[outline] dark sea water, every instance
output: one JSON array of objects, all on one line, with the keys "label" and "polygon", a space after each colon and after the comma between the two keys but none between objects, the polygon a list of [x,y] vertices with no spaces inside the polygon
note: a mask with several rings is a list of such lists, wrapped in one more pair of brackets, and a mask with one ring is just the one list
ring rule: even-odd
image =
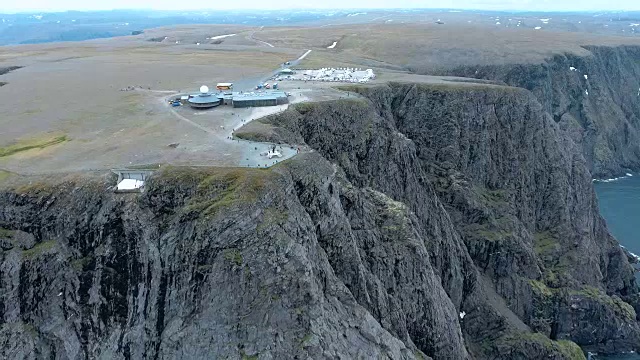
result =
[{"label": "dark sea water", "polygon": [[592,360],[636,360],[640,359],[640,355],[636,354],[620,354],[622,355],[608,356],[604,356],[594,355],[589,359]]},{"label": "dark sea water", "polygon": [[594,185],[598,197],[601,214],[605,219],[611,233],[617,238],[619,242],[631,252],[640,256],[640,233],[638,230],[638,223],[640,220],[640,173],[632,177],[627,177],[611,182],[595,182]]},{"label": "dark sea water", "polygon": [[[638,231],[638,224],[640,221],[640,174],[636,174],[631,177],[627,177],[611,182],[596,182],[594,185],[599,201],[600,210],[607,223],[609,230],[618,240],[623,245],[631,252],[640,256],[640,231]],[[594,356],[592,360],[640,360],[640,355],[636,354],[627,354],[616,356]]]}]

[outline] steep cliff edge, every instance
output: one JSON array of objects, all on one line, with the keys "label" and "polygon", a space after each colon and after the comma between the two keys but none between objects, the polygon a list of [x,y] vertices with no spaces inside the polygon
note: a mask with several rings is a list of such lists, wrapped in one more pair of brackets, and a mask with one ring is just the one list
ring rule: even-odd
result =
[{"label": "steep cliff edge", "polygon": [[[313,222],[295,195],[297,190],[286,170],[212,169],[204,170],[169,168],[157,175],[143,195],[106,192],[110,184],[103,179],[64,179],[55,184],[37,183],[7,191],[1,195],[2,255],[1,267],[2,299],[1,303],[2,358],[179,358],[200,359],[223,358],[302,358],[315,357],[372,358],[390,357],[395,359],[425,357],[409,340],[394,337],[357,303],[347,287],[336,277],[324,249],[320,246]],[[362,194],[366,207],[384,217],[387,201],[383,195]],[[424,297],[434,297],[444,305],[443,295],[433,288]],[[429,267],[421,267],[415,272],[429,278]],[[409,246],[420,247],[416,240],[399,238]],[[398,222],[406,221],[409,228],[411,219],[399,212]],[[330,194],[318,194],[317,200],[329,202]],[[464,347],[457,345],[452,354],[464,355]],[[327,214],[340,209],[328,208]],[[441,311],[453,313],[444,306]]]},{"label": "steep cliff edge", "polygon": [[[595,177],[604,178],[640,170],[640,47],[636,46],[583,46],[589,53],[588,57],[571,54],[557,55],[540,64],[463,66],[441,72],[444,74],[500,81],[512,86],[521,87],[532,91],[548,113],[553,115],[554,119],[582,148],[584,156],[590,169]],[[417,73],[426,73],[428,69],[414,68]]]},{"label": "steep cliff edge", "polygon": [[586,164],[572,140],[564,134],[528,91],[506,87],[465,85],[444,87],[408,84],[358,88],[364,98],[297,105],[284,113],[261,120],[253,130],[268,128],[273,139],[308,145],[312,149],[268,170],[165,167],[153,176],[143,194],[113,194],[109,177],[71,176],[54,180],[13,180],[0,188],[0,326],[2,358],[259,358],[526,359],[580,359],[584,356],[572,341],[601,350],[627,350],[640,348],[640,332],[634,308],[626,302],[638,295],[629,262],[599,217]]},{"label": "steep cliff edge", "polygon": [[[432,187],[452,222],[481,277],[488,277],[511,310],[532,329],[555,339],[572,339],[583,345],[608,350],[637,347],[640,343],[635,311],[630,303],[637,289],[629,262],[599,215],[588,169],[578,147],[554,121],[531,93],[518,88],[466,84],[441,86],[406,84],[393,84],[389,86],[357,87],[350,90],[362,93],[367,99],[321,104],[301,104],[293,111],[262,121],[274,125],[275,140],[304,142],[344,169],[349,180],[362,186],[369,186],[407,204],[429,230],[433,213],[425,207],[429,195],[415,190]],[[438,261],[442,258],[438,242],[431,247],[432,260],[450,297],[456,299],[455,289],[465,289],[450,266],[455,260]],[[379,161],[389,152],[410,160],[415,152],[415,162],[410,165],[410,176],[394,162]],[[454,254],[453,248],[447,248],[443,253]],[[447,288],[449,278],[454,286]]]}]

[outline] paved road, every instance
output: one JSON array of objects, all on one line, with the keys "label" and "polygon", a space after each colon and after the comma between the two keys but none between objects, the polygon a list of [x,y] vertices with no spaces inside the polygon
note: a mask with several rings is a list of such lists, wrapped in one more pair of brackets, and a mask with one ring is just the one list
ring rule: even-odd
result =
[{"label": "paved road", "polygon": [[[254,35],[256,31],[252,31],[246,38],[249,40],[251,40],[273,48],[275,46],[265,41],[259,40],[260,39],[256,39],[252,36]],[[263,25],[258,31],[261,31],[264,27]]]},{"label": "paved road", "polygon": [[[227,119],[227,129],[211,129],[196,122],[179,113],[169,104],[169,99],[184,95],[173,91],[139,89],[140,91],[163,94],[171,94],[161,99],[166,108],[178,119],[214,137],[210,140],[215,143],[215,148],[225,156],[236,157],[235,166],[264,168],[269,167],[281,161],[291,158],[297,154],[298,150],[290,145],[278,145],[278,149],[283,157],[270,159],[263,155],[275,144],[247,141],[234,138],[233,132],[254,120],[283,111],[288,108],[288,104],[270,107],[260,107],[252,108],[249,116],[235,117]],[[234,84],[234,91],[253,91],[256,84],[263,83],[280,73],[280,68],[261,78],[249,79],[242,79]],[[291,66],[296,65],[312,51],[307,49],[301,56],[291,62]],[[229,166],[228,162],[210,164],[210,166]],[[291,98],[292,101],[305,101],[303,96]]]}]

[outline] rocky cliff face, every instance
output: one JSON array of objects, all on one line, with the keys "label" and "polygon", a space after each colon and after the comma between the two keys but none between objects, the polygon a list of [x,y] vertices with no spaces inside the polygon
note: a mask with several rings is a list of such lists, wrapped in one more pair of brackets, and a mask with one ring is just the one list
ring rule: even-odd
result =
[{"label": "rocky cliff face", "polygon": [[[590,56],[558,55],[540,64],[487,66],[464,66],[443,72],[449,75],[472,77],[500,81],[512,86],[522,87],[533,92],[546,111],[553,116],[555,122],[581,146],[588,165],[594,176],[604,178],[640,170],[640,60],[640,47],[634,46],[604,47],[600,46],[584,46],[590,52]],[[413,71],[422,72],[425,70],[417,68]]]},{"label": "rocky cliff face", "polygon": [[0,197],[0,328],[3,358],[290,358],[581,359],[583,355],[572,341],[603,350],[640,348],[640,332],[634,308],[637,290],[628,260],[599,218],[587,167],[578,147],[529,92],[516,88],[468,85],[437,87],[409,83],[360,89],[364,98],[296,106],[283,114],[262,120],[276,139],[306,145],[313,149],[268,170],[164,168],[156,174],[143,194],[113,194],[107,178],[74,177],[3,187]]}]

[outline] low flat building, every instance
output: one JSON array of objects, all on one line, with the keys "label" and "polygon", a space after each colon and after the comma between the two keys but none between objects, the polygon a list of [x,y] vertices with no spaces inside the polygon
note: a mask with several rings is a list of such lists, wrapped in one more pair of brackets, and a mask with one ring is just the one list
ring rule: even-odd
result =
[{"label": "low flat building", "polygon": [[217,94],[206,93],[206,94],[203,93],[192,96],[188,101],[189,105],[193,108],[199,109],[203,109],[212,108],[223,104],[223,98]]},{"label": "low flat building", "polygon": [[286,93],[282,91],[266,91],[263,92],[234,93],[232,100],[233,107],[237,108],[250,107],[275,106],[288,103],[288,99]]},{"label": "low flat building", "polygon": [[124,169],[115,169],[111,171],[118,175],[117,184],[115,190],[117,192],[143,192],[145,183],[149,177],[153,174],[154,170],[146,170]]}]

